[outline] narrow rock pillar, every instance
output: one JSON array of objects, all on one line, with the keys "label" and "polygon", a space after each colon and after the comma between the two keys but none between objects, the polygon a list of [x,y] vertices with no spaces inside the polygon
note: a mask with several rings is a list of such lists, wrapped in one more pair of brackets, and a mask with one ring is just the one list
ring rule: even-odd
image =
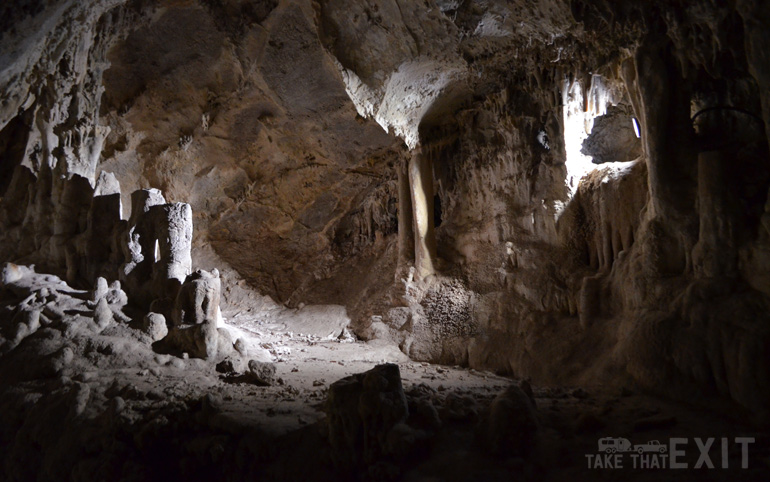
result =
[{"label": "narrow rock pillar", "polygon": [[[154,224],[154,232],[157,238],[159,250],[159,259],[154,261],[154,277],[162,282],[173,279],[177,280],[181,284],[191,272],[192,263],[191,252],[193,229],[193,223],[191,206],[186,203],[171,203],[150,207],[149,214]],[[154,250],[150,252],[150,256],[154,256]]]},{"label": "narrow rock pillar", "polygon": [[433,212],[433,188],[432,167],[430,159],[423,153],[420,147],[414,149],[408,166],[411,195],[415,244],[415,275],[416,279],[422,279],[431,275],[435,272],[434,263],[436,256],[436,248]]},{"label": "narrow rock pillar", "polygon": [[396,281],[404,277],[409,266],[414,260],[414,250],[415,244],[413,222],[413,212],[408,167],[408,163],[406,162],[398,166],[398,267],[396,273]]}]

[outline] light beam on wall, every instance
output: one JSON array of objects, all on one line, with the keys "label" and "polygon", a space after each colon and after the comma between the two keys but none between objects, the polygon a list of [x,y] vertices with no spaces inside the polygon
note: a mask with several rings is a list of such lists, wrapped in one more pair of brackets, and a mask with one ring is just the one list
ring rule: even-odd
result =
[{"label": "light beam on wall", "polygon": [[597,168],[597,165],[592,163],[592,157],[586,155],[581,152],[583,142],[591,132],[596,117],[606,114],[608,105],[616,103],[611,91],[600,76],[594,75],[586,94],[587,98],[583,97],[585,90],[578,80],[571,81],[567,78],[564,83],[563,96],[564,141],[565,142],[567,177],[565,181],[569,191],[570,198],[575,194],[582,178]]}]

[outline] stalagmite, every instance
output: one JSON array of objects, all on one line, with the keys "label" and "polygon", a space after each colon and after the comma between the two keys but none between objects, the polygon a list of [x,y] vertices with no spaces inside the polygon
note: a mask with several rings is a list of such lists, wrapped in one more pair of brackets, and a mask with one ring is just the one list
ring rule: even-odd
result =
[{"label": "stalagmite", "polygon": [[122,269],[121,275],[127,279],[131,279],[132,289],[136,288],[143,280],[149,279],[152,272],[153,256],[155,244],[155,240],[153,227],[146,214],[152,206],[164,204],[165,200],[161,192],[156,189],[146,189],[133,192],[131,196],[132,204],[131,215],[128,223],[127,240],[123,245],[126,257],[126,262]]},{"label": "stalagmite", "polygon": [[147,252],[154,266],[154,278],[161,281],[175,279],[181,284],[191,272],[192,262],[190,252],[191,248],[193,228],[192,211],[190,205],[186,203],[173,203],[154,206],[148,210],[148,216],[153,224],[153,234],[158,243],[160,259],[154,260],[154,246]]},{"label": "stalagmite", "polygon": [[114,177],[103,172],[97,181],[96,188],[88,215],[88,224],[86,232],[86,250],[89,256],[84,259],[86,278],[93,279],[99,276],[113,278],[117,277],[123,254],[119,242],[126,222],[122,220],[122,207],[119,183]]}]

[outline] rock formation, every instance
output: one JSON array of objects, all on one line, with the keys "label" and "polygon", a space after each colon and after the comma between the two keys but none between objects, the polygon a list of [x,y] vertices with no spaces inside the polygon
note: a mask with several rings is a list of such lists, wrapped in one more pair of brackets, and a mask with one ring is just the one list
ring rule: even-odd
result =
[{"label": "rock formation", "polygon": [[178,288],[171,315],[172,328],[169,334],[169,342],[179,350],[186,352],[195,357],[207,359],[213,359],[217,356],[219,344],[218,324],[221,318],[219,309],[220,293],[220,281],[217,269],[211,273],[200,270],[187,276],[184,283]]},{"label": "rock formation", "polygon": [[406,421],[408,414],[408,405],[403,390],[398,366],[393,364],[380,365],[365,373],[356,375],[336,381],[330,386],[326,409],[329,416],[328,438],[333,450],[335,461],[340,467],[357,471],[369,469],[385,455],[393,455],[389,440],[395,436],[399,425]]},{"label": "rock formation", "polygon": [[[201,378],[220,372],[222,383],[286,391],[280,364],[298,355],[276,340],[300,340],[308,346],[351,343],[420,362],[462,366],[554,386],[600,384],[619,390],[631,387],[741,414],[754,425],[770,420],[770,76],[770,8],[764,1],[614,2],[607,0],[431,0],[413,3],[402,0],[171,0],[10,1],[0,7],[0,379],[18,411],[29,404],[16,391],[26,382],[63,377],[46,403],[52,413],[71,405],[70,429],[78,427],[90,399],[110,398],[113,426],[131,388],[110,390],[84,378],[73,381],[77,367],[143,367],[158,355],[165,366],[193,364]],[[428,393],[403,394],[397,366],[384,365],[330,385],[325,460],[349,475],[388,479],[417,464],[403,449],[441,432],[442,414],[432,405],[439,397],[444,410],[478,422],[478,439],[492,453],[514,452],[527,460],[543,456],[519,444],[545,434],[538,429],[544,417],[514,387],[476,411],[477,401]],[[217,403],[204,397],[198,408],[209,417]],[[57,477],[52,458],[41,477]],[[522,440],[508,436],[507,425],[522,430]],[[33,364],[14,374],[14,359]],[[87,478],[87,466],[67,476]],[[142,347],[129,356],[126,342]],[[587,414],[581,429],[595,425]]]}]

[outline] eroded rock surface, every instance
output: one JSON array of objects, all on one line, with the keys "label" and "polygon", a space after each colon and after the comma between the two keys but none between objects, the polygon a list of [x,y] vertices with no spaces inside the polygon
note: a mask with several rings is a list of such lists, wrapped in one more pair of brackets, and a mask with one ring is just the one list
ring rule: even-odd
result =
[{"label": "eroded rock surface", "polygon": [[[297,354],[269,337],[296,337],[308,343],[353,343],[351,332],[381,350],[399,349],[416,360],[466,365],[551,384],[602,383],[614,388],[632,385],[720,408],[726,404],[756,423],[768,420],[770,333],[770,177],[768,143],[770,132],[770,12],[765,2],[611,2],[607,0],[483,1],[321,0],[140,2],[59,0],[51,2],[8,2],[0,8],[0,252],[4,297],[0,364],[11,382],[63,377],[48,395],[13,395],[17,428],[36,399],[76,430],[92,399],[116,428],[125,427],[118,414],[137,392],[130,387],[101,388],[73,376],[98,352],[96,369],[140,366],[156,354],[181,371],[189,364],[207,370],[219,364],[234,380],[248,371],[248,360],[282,362]],[[523,398],[511,391],[483,415],[474,396],[440,396],[442,409],[430,410],[436,394],[416,394],[415,411],[395,418],[365,447],[361,460],[387,458],[369,476],[397,477],[410,457],[401,451],[448,420],[489,421],[480,438],[494,451],[521,451],[519,444],[491,427],[535,423]],[[11,453],[26,461],[23,448],[49,429],[29,425]],[[598,428],[596,412],[583,414],[577,432]],[[217,402],[202,396],[197,406],[205,418],[216,412]],[[43,463],[41,478],[59,476],[54,455]],[[142,340],[141,362],[130,357],[126,340]],[[91,466],[69,466],[69,474],[94,474]],[[599,166],[576,157],[581,144]],[[223,456],[213,441],[203,452]],[[223,326],[220,301],[231,322]]]}]

